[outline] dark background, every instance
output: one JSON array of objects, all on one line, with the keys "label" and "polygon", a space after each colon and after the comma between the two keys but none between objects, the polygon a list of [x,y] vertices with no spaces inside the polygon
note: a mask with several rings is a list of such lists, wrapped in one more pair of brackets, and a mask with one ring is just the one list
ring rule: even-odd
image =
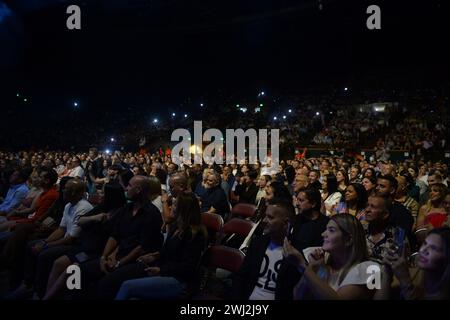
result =
[{"label": "dark background", "polygon": [[[393,78],[402,85],[432,86],[447,80],[449,68],[448,19],[445,0],[408,1],[322,0],[323,9],[319,10],[319,0],[208,0],[95,0],[89,1],[41,0],[0,0],[10,8],[11,12],[0,19],[0,107],[5,108],[30,108],[44,112],[68,108],[75,99],[85,108],[96,110],[104,108],[119,109],[132,106],[161,110],[190,98],[197,101],[220,90],[253,94],[259,91],[301,93],[317,86],[353,83],[356,87],[362,79],[370,79],[363,83],[376,86]],[[80,4],[82,12],[82,31],[66,30],[66,9],[69,4]],[[368,30],[366,26],[366,7],[372,3],[381,6],[382,30]],[[15,97],[18,93],[29,98],[27,105],[18,105]]]}]

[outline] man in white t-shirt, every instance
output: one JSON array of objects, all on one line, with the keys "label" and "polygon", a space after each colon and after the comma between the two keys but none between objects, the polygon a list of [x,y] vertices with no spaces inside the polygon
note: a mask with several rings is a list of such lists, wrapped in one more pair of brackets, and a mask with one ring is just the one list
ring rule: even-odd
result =
[{"label": "man in white t-shirt", "polygon": [[233,282],[233,297],[238,299],[247,300],[264,300],[287,299],[292,294],[293,284],[295,284],[295,280],[293,281],[287,268],[288,262],[283,257],[282,248],[284,239],[288,234],[288,230],[290,225],[289,221],[294,215],[294,208],[290,202],[280,200],[270,204],[266,210],[266,215],[263,221],[265,225],[264,231],[262,236],[252,239],[242,266],[240,270],[237,274]]},{"label": "man in white t-shirt", "polygon": [[75,177],[81,178],[79,179],[83,180],[84,178],[84,170],[81,166],[81,162],[79,158],[77,157],[73,157],[72,162],[72,169],[69,170],[68,176],[76,178]]},{"label": "man in white t-shirt", "polygon": [[64,199],[68,202],[64,209],[63,216],[59,228],[57,229],[45,239],[30,242],[28,245],[25,267],[25,278],[24,283],[18,290],[18,292],[32,288],[33,286],[39,297],[43,297],[45,293],[47,281],[54,261],[71,250],[81,231],[78,222],[79,218],[93,209],[92,205],[83,198],[86,191],[86,185],[79,178],[75,178],[68,181],[64,188],[63,193]]}]

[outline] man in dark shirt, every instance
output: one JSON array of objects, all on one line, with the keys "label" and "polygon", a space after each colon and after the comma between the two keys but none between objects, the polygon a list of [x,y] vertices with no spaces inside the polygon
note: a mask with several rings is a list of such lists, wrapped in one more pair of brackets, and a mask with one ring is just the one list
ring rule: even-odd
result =
[{"label": "man in dark shirt", "polygon": [[322,246],[323,242],[322,233],[325,231],[329,218],[320,212],[321,202],[321,196],[319,191],[313,188],[300,191],[297,195],[296,204],[299,214],[292,218],[292,231],[289,238],[297,250],[301,251],[309,247]]},{"label": "man in dark shirt", "polygon": [[226,195],[224,191],[220,185],[220,176],[215,172],[208,174],[206,181],[206,191],[201,198],[201,212],[209,212],[218,214],[225,218],[229,212],[230,208]]},{"label": "man in dark shirt", "polygon": [[97,298],[104,299],[113,299],[122,283],[127,280],[146,276],[144,268],[137,264],[133,263],[143,254],[149,252],[155,252],[159,250],[163,241],[163,237],[161,232],[162,220],[160,212],[150,201],[148,197],[150,187],[150,183],[148,178],[144,176],[136,176],[131,179],[127,188],[127,198],[132,201],[117,213],[117,221],[113,231],[105,246],[102,256],[98,259],[84,263],[80,265],[82,278],[82,294],[86,294],[86,289],[90,283],[100,280],[98,283]]},{"label": "man in dark shirt", "polygon": [[382,175],[377,178],[376,195],[389,198],[391,203],[389,210],[390,211],[389,224],[395,227],[399,227],[410,233],[414,224],[414,220],[409,210],[401,204],[395,201],[394,199],[398,185],[397,180],[391,175]]},{"label": "man in dark shirt", "polygon": [[103,178],[103,161],[104,159],[98,154],[98,150],[95,148],[90,148],[89,151],[89,155],[88,159],[92,164],[91,170],[90,170],[88,175],[90,179],[94,178],[95,179],[99,178]]},{"label": "man in dark shirt", "polygon": [[239,192],[238,197],[239,195],[239,203],[242,203],[255,204],[257,194],[259,189],[255,182],[257,178],[257,172],[252,170],[248,172],[247,176],[242,177],[243,181],[244,180],[242,188],[237,192]]},{"label": "man in dark shirt", "polygon": [[310,186],[318,190],[322,189],[321,188],[320,177],[320,171],[316,170],[311,170],[313,171],[310,171],[308,176],[309,182],[309,186]]}]

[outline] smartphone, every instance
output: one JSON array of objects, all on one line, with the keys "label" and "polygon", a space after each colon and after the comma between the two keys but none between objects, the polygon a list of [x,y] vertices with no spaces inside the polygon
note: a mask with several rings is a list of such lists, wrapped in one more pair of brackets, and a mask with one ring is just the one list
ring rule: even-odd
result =
[{"label": "smartphone", "polygon": [[395,235],[394,242],[395,245],[397,249],[398,254],[401,255],[403,252],[404,243],[405,239],[405,234],[406,236],[405,230],[401,228],[397,228]]},{"label": "smartphone", "polygon": [[84,252],[81,252],[77,254],[76,253],[75,258],[79,261],[77,262],[82,263],[88,260],[89,259],[88,255]]}]

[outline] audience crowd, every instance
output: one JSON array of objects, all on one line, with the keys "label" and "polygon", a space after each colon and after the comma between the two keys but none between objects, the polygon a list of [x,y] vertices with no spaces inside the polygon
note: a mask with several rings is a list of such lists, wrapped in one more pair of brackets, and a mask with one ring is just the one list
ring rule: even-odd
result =
[{"label": "audience crowd", "polygon": [[[450,299],[450,195],[448,187],[450,171],[446,163],[412,158],[398,163],[383,159],[340,156],[308,157],[307,150],[303,158],[293,157],[281,161],[277,170],[264,164],[204,165],[175,165],[165,153],[126,153],[119,151],[105,154],[92,147],[88,152],[0,152],[0,298],[5,299],[166,299],[207,297],[211,294],[248,300],[275,299]],[[73,264],[81,270],[81,290],[68,290],[67,282]],[[381,287],[373,291],[367,270],[380,270]],[[208,222],[212,219],[223,222],[219,232]],[[207,261],[228,261],[211,269]],[[237,257],[241,260],[234,269],[230,265]],[[210,285],[212,279],[221,283],[220,287]],[[211,255],[218,250],[225,250],[213,259]],[[424,134],[433,135],[435,128]]]}]

